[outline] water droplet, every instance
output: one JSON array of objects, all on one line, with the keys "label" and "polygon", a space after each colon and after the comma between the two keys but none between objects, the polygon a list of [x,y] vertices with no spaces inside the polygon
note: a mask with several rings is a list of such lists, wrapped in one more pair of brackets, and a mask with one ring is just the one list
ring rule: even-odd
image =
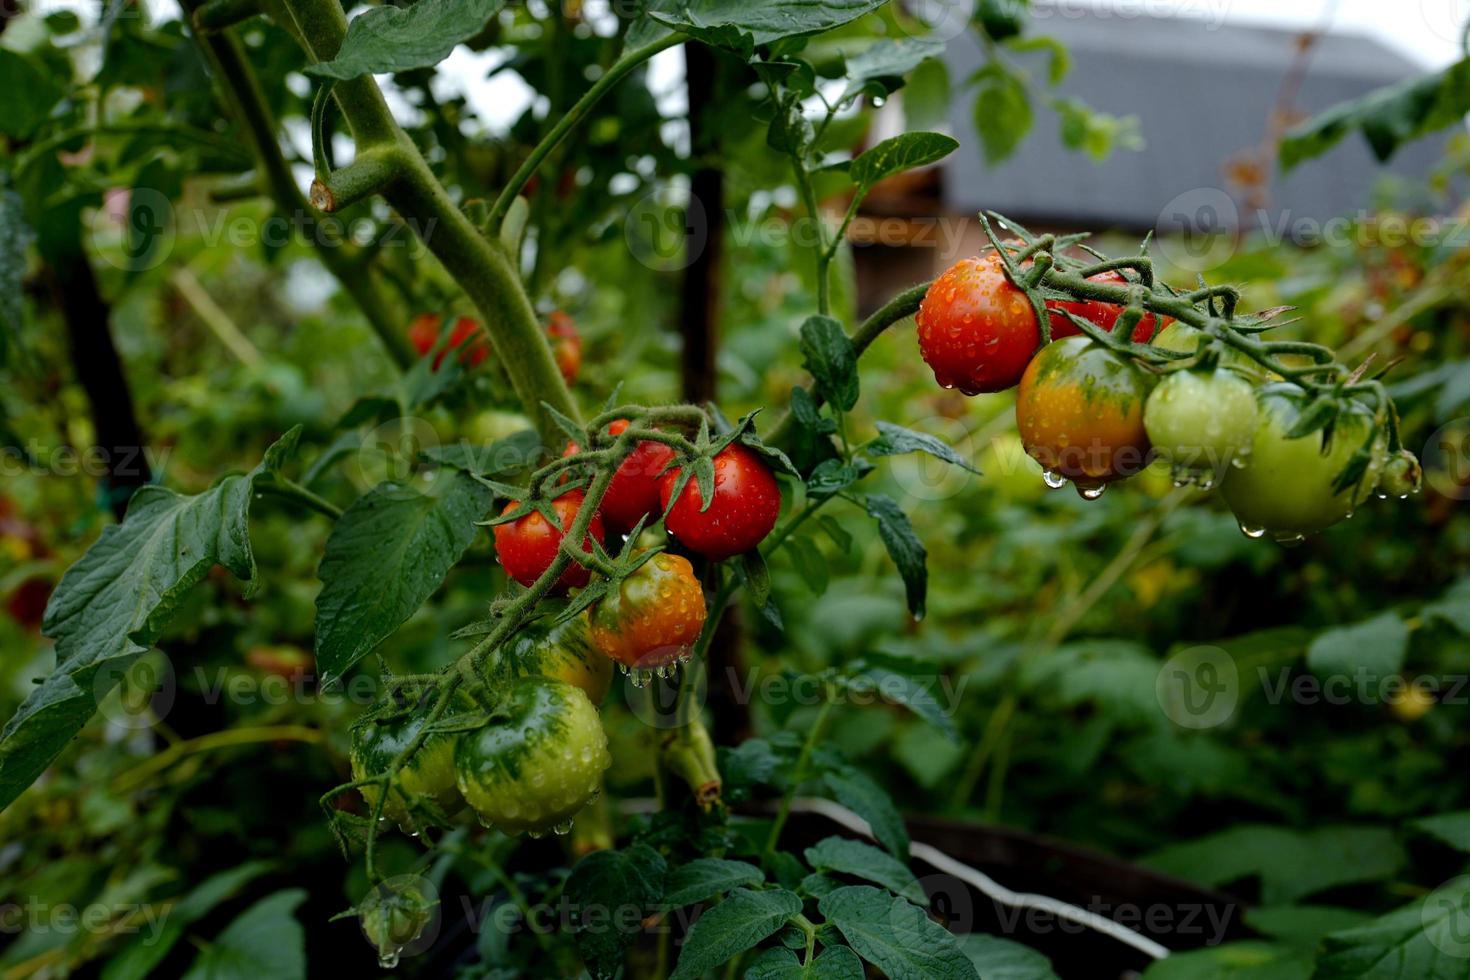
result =
[{"label": "water droplet", "polygon": [[1265,528],[1249,526],[1243,523],[1239,525],[1241,533],[1248,538],[1255,540],[1262,538],[1266,533]]},{"label": "water droplet", "polygon": [[1102,497],[1106,489],[1106,484],[1074,484],[1077,492],[1084,500],[1094,501]]},{"label": "water droplet", "polygon": [[543,838],[545,835],[545,831],[537,829],[532,829],[527,832],[528,836],[532,839],[538,840]]},{"label": "water droplet", "polygon": [[1043,473],[1043,479],[1047,487],[1051,489],[1059,489],[1066,485],[1067,478],[1056,471],[1048,470]]},{"label": "water droplet", "polygon": [[570,833],[573,825],[572,821],[569,819],[557,824],[553,828],[553,832],[557,835],[564,836]]},{"label": "water droplet", "polygon": [[380,967],[384,969],[393,969],[397,967],[399,960],[400,950],[396,949],[381,951],[378,960]]},{"label": "water droplet", "polygon": [[1274,541],[1283,547],[1290,548],[1294,548],[1299,546],[1305,541],[1305,535],[1295,532],[1280,532],[1272,535]]}]

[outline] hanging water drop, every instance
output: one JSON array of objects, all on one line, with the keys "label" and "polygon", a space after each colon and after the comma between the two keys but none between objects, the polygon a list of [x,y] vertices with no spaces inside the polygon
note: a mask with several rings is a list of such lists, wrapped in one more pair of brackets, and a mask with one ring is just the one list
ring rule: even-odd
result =
[{"label": "hanging water drop", "polygon": [[1077,492],[1082,499],[1090,501],[1094,501],[1102,497],[1106,489],[1106,484],[1074,484]]},{"label": "hanging water drop", "polygon": [[1266,529],[1263,527],[1248,526],[1242,522],[1239,526],[1241,533],[1248,538],[1253,540],[1257,540],[1263,537],[1266,533]]},{"label": "hanging water drop", "polygon": [[1060,489],[1065,485],[1067,481],[1066,477],[1055,471],[1048,470],[1043,473],[1043,479],[1047,487],[1054,490]]},{"label": "hanging water drop", "polygon": [[396,968],[399,962],[400,950],[394,949],[392,950],[381,951],[378,959],[379,965],[382,969],[392,969]]},{"label": "hanging water drop", "polygon": [[553,827],[553,831],[556,835],[565,836],[571,832],[573,824],[570,819],[557,824]]}]

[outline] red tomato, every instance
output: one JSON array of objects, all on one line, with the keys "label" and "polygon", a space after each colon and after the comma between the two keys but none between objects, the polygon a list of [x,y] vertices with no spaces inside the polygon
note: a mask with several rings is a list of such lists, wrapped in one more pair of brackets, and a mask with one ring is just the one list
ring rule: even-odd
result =
[{"label": "red tomato", "polygon": [[[470,341],[459,353],[460,363],[468,368],[478,366],[490,355],[491,348],[479,323],[469,317],[459,317],[454,325],[447,347],[436,355],[433,364],[433,369],[438,370],[448,350],[458,348]],[[410,343],[421,356],[426,356],[438,341],[441,318],[436,314],[425,313],[416,316],[410,324],[408,335]]]},{"label": "red tomato", "polygon": [[[510,577],[528,588],[550,567],[557,555],[566,531],[572,525],[585,498],[584,490],[573,489],[556,498],[551,506],[563,529],[557,529],[541,513],[533,511],[512,522],[496,525],[492,529],[498,558]],[[564,592],[571,588],[586,586],[590,578],[590,572],[580,564],[572,563],[553,586],[553,591]],[[605,539],[604,525],[599,515],[594,515],[588,529],[588,540],[583,543],[583,551],[591,552],[590,538],[594,538],[601,544]],[[512,501],[501,513],[506,515],[520,505]]]},{"label": "red tomato", "polygon": [[713,461],[715,473],[713,500],[705,511],[697,479],[690,478],[671,510],[669,506],[680,471],[672,468],[660,481],[660,502],[667,511],[666,529],[687,548],[711,560],[718,561],[743,553],[757,546],[772,530],[779,515],[781,503],[779,487],[768,466],[755,452],[736,442],[717,453]]},{"label": "red tomato", "polygon": [[1041,340],[1036,315],[1024,292],[1007,280],[999,255],[995,252],[959,261],[934,281],[922,302],[916,318],[921,354],[942,387],[957,388],[968,395],[1005,390],[1017,385]]},{"label": "red tomato", "polygon": [[[1051,328],[1053,340],[1080,334],[1080,330],[1060,311],[1065,310],[1111,331],[1123,311],[1123,307],[1096,300],[1065,301],[1059,300],[1048,300],[1045,305],[1051,313]],[[1132,338],[1135,343],[1147,343],[1155,334],[1154,328],[1157,317],[1152,313],[1146,313],[1135,327]],[[1119,271],[1109,271],[1093,277],[1089,280],[1106,284],[1127,285],[1129,281]],[[1164,317],[1160,329],[1174,322],[1172,318]]]},{"label": "red tomato", "polygon": [[[676,453],[663,443],[642,440],[623,461],[614,475],[599,507],[599,514],[609,531],[624,536],[641,520],[661,514],[660,479]],[[627,420],[619,419],[609,424],[607,431],[610,436],[620,436],[630,424]],[[576,443],[568,442],[562,457],[568,457],[582,451]],[[563,474],[562,481],[566,480],[570,474]]]},{"label": "red tomato", "polygon": [[567,384],[573,384],[578,376],[581,368],[583,342],[574,320],[564,312],[557,309],[548,318],[547,332],[553,341],[553,354],[558,367]]}]

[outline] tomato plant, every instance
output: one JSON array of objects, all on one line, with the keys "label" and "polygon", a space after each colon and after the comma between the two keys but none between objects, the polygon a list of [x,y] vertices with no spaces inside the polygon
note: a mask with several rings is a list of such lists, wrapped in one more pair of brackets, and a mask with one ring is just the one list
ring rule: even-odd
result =
[{"label": "tomato plant", "polygon": [[[931,169],[960,152],[1002,161],[1051,116],[1064,145],[1096,155],[1136,143],[1135,124],[1060,94],[1066,51],[1033,30],[1027,4],[984,2],[957,18],[882,0],[604,5],[182,1],[177,21],[130,3],[85,16],[27,5],[0,13],[0,277],[0,598],[0,698],[13,713],[0,736],[0,910],[102,909],[100,928],[0,930],[6,975],[305,975],[307,968],[465,976],[1185,977],[1240,973],[1345,980],[1365,962],[1409,976],[1456,969],[1454,916],[1470,889],[1452,878],[1470,795],[1442,770],[1464,750],[1454,679],[1463,668],[1470,520],[1460,502],[1470,266],[1456,248],[1395,245],[1383,227],[1352,245],[1299,251],[1241,236],[1232,262],[1196,277],[1139,248],[980,214],[983,249],[898,284],[881,226],[944,184]],[[1455,69],[1283,135],[1286,155],[1304,158],[1356,127],[1382,149],[1465,107]],[[1212,938],[1113,910],[1228,911]],[[953,31],[980,64],[951,80]],[[162,908],[171,918],[156,936],[134,928]],[[1368,504],[1425,488],[1424,505]],[[1045,493],[1071,480],[1086,503]]]}]

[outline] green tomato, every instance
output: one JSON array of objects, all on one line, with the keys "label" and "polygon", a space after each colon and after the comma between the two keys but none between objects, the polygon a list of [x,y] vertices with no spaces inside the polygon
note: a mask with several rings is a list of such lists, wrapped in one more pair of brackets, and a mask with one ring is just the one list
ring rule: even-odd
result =
[{"label": "green tomato", "polygon": [[1214,486],[1232,463],[1250,450],[1257,426],[1258,412],[1254,387],[1237,373],[1219,367],[1213,371],[1178,370],[1166,375],[1151,393],[1144,407],[1143,421],[1153,447],[1171,467],[1176,483],[1194,482],[1206,490]]},{"label": "green tomato", "polygon": [[[1152,346],[1166,350],[1189,354],[1195,354],[1202,343],[1209,343],[1206,335],[1199,329],[1179,321],[1173,321],[1166,327],[1150,342]],[[1249,374],[1259,376],[1264,373],[1264,368],[1246,354],[1228,346],[1223,351],[1219,359],[1219,366],[1236,368]]]},{"label": "green tomato", "polygon": [[365,935],[379,952],[381,965],[392,969],[402,949],[417,941],[434,919],[439,902],[428,883],[413,876],[401,876],[379,885],[364,898],[357,911]]},{"label": "green tomato", "polygon": [[1417,457],[1409,450],[1401,450],[1398,454],[1388,459],[1384,467],[1380,489],[1380,496],[1391,496],[1402,499],[1419,491],[1422,487],[1423,469]]},{"label": "green tomato", "polygon": [[[456,733],[432,733],[392,779],[382,809],[382,816],[410,831],[419,829],[410,804],[421,801],[433,804],[446,816],[452,816],[464,807],[456,785],[454,754],[460,736]],[[383,720],[371,714],[353,726],[350,756],[354,780],[360,780],[384,772],[419,731],[430,708],[425,704],[418,709]],[[361,787],[362,794],[370,809],[376,806],[379,790],[375,784]],[[458,695],[450,713],[463,713],[475,710],[467,698]]]},{"label": "green tomato", "polygon": [[541,676],[569,683],[581,689],[595,705],[601,705],[609,690],[613,671],[612,662],[592,645],[589,636],[589,618],[586,611],[565,623],[554,625],[552,616],[527,624],[498,649],[487,665],[485,678],[492,691],[522,677]]},{"label": "green tomato", "polygon": [[601,776],[611,761],[599,712],[581,689],[565,682],[541,677],[527,677],[515,682],[485,728],[464,736],[455,754],[458,787],[484,824],[508,834],[569,831],[571,818],[598,794]]},{"label": "green tomato", "polygon": [[1300,416],[1307,396],[1297,385],[1277,382],[1259,390],[1260,416],[1250,453],[1225,476],[1220,490],[1248,536],[1257,537],[1267,534],[1288,544],[1344,520],[1375,489],[1382,466],[1382,454],[1377,451],[1358,484],[1335,493],[1333,485],[1358,451],[1376,434],[1373,412],[1357,401],[1346,401],[1336,423],[1330,444],[1325,447],[1322,430],[1293,440],[1286,436]]}]

